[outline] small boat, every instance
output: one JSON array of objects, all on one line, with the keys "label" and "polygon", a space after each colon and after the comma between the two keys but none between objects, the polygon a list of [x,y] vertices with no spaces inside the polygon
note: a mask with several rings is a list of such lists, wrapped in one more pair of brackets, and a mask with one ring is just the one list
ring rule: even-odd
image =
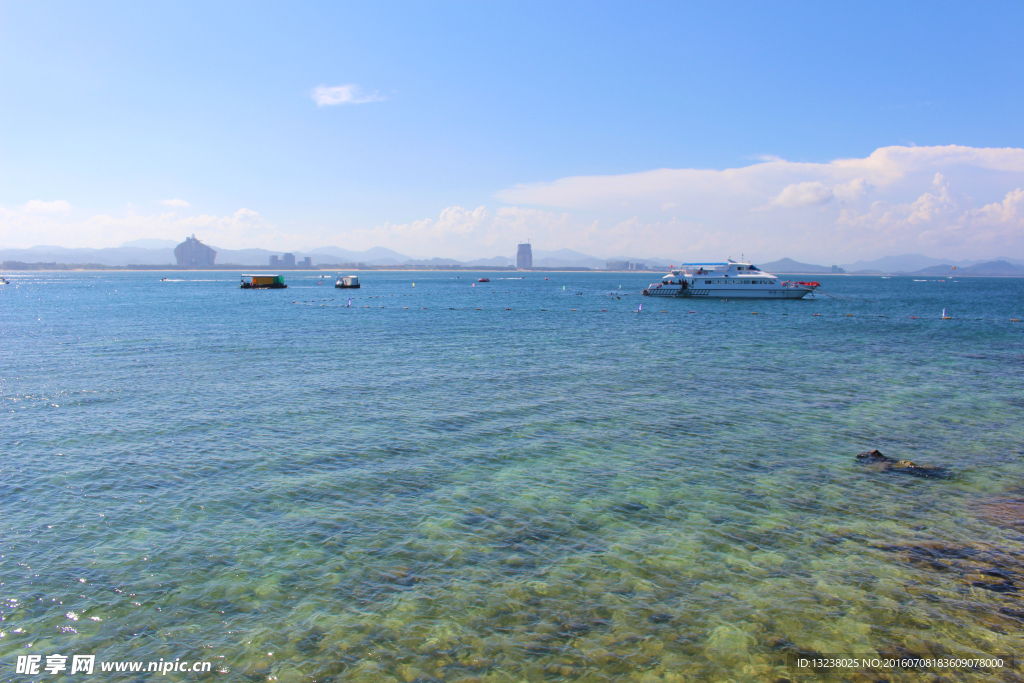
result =
[{"label": "small boat", "polygon": [[[239,287],[243,289],[272,289],[287,288],[282,275],[274,274],[243,274]],[[247,282],[246,278],[251,278]]]},{"label": "small boat", "polygon": [[360,285],[357,275],[349,275],[343,277],[339,276],[335,284],[335,288],[347,289],[352,288],[359,289]]},{"label": "small boat", "polygon": [[490,279],[488,278],[481,278],[477,280],[479,281],[477,282],[485,283],[490,282]]}]

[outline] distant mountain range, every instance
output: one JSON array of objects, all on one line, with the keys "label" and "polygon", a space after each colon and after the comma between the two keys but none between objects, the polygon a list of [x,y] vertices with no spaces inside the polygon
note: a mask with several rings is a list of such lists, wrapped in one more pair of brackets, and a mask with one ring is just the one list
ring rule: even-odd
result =
[{"label": "distant mountain range", "polygon": [[765,263],[759,263],[755,264],[761,269],[770,273],[805,273],[809,274],[826,273],[832,272],[831,267],[802,263],[788,258],[784,258],[777,261]]},{"label": "distant mountain range", "polygon": [[[172,240],[142,239],[124,243],[120,247],[99,249],[50,246],[37,246],[26,249],[0,249],[0,261],[16,261],[28,263],[89,264],[111,266],[148,265],[170,265],[176,262],[173,251],[176,242]],[[889,256],[871,261],[859,261],[839,266],[849,274],[901,274],[977,276],[1024,276],[1024,260],[1007,258],[987,260],[966,260],[940,259],[917,254],[905,254],[898,256]],[[363,251],[355,251],[332,246],[293,252],[298,261],[310,256],[314,265],[330,265],[344,263],[363,263],[376,266],[515,266],[515,257],[501,256],[463,261],[447,258],[416,259],[387,248],[377,247]],[[542,268],[580,268],[605,269],[607,261],[627,261],[631,263],[644,263],[648,269],[667,269],[670,264],[683,263],[684,259],[641,258],[626,256],[612,256],[604,259],[569,249],[552,251],[533,250],[533,265]],[[250,267],[268,265],[270,256],[284,253],[262,249],[228,250],[211,245],[217,252],[217,264]],[[832,267],[798,262],[788,257],[772,262],[756,262],[758,266],[771,273],[827,274],[833,272]]]},{"label": "distant mountain range", "polygon": [[975,265],[964,267],[956,266],[955,272],[952,265],[946,264],[928,267],[910,274],[952,276],[1024,276],[1024,266],[1011,263],[1005,260],[994,261],[979,263]]},{"label": "distant mountain range", "polygon": [[[145,265],[170,265],[176,263],[173,250],[177,243],[171,240],[142,239],[127,242],[116,248],[67,248],[55,246],[37,246],[25,249],[0,249],[0,261],[16,261],[30,263],[89,264],[112,266]],[[463,261],[447,258],[416,259],[386,248],[378,247],[363,251],[356,251],[330,246],[292,252],[299,261],[308,256],[314,264],[362,263],[378,266],[406,265],[425,266],[511,266],[516,264],[515,257],[499,256]],[[603,259],[567,249],[554,251],[534,250],[533,255],[534,266],[545,268],[565,267],[603,269],[608,260],[615,260],[646,263],[650,267],[666,267],[668,262],[661,259],[643,259],[632,257],[615,257]],[[271,255],[280,255],[285,252],[262,249],[229,250],[210,245],[217,253],[216,262],[222,265],[267,266]]]},{"label": "distant mountain range", "polygon": [[[991,259],[962,260],[958,259],[944,259],[929,257],[919,254],[906,254],[898,256],[889,256],[871,261],[861,261],[840,265],[848,272],[876,273],[915,272],[932,266],[967,267],[996,260],[995,258]],[[1001,257],[1001,259],[1015,265],[1024,265],[1024,260]]]},{"label": "distant mountain range", "polygon": [[[988,261],[980,260],[959,261],[936,259],[916,254],[888,257],[868,262],[863,261],[840,266],[847,274],[885,274],[981,276],[1024,276],[1024,261],[1005,259]],[[833,272],[832,267],[803,263],[787,258],[757,265],[764,270],[771,273],[827,274]]]}]

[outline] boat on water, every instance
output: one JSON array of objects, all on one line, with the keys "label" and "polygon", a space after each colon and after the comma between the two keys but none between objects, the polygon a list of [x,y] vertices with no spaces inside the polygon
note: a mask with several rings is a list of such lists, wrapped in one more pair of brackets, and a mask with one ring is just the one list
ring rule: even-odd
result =
[{"label": "boat on water", "polygon": [[820,282],[796,281],[781,281],[779,277],[763,271],[749,262],[736,262],[730,259],[723,263],[699,263],[683,264],[662,277],[662,282],[649,285],[642,293],[646,296],[716,298],[730,299],[737,298],[795,299],[800,299],[811,293],[820,286]]},{"label": "boat on water", "polygon": [[488,278],[480,278],[479,277],[478,282],[485,283],[490,282],[490,279]]},{"label": "boat on water", "polygon": [[346,289],[352,288],[353,289],[357,289],[361,287],[357,275],[349,275],[347,276],[339,276],[335,284],[335,288]]},{"label": "boat on water", "polygon": [[[243,289],[274,289],[287,288],[282,275],[276,274],[243,274],[239,287]],[[249,282],[245,278],[250,278]]]}]

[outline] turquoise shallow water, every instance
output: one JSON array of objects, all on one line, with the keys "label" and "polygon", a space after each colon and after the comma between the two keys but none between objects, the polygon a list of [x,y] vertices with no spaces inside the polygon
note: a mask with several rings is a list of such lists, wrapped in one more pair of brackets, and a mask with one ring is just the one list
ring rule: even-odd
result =
[{"label": "turquoise shallow water", "polygon": [[[656,681],[873,680],[834,670],[797,670],[794,661],[809,654],[1021,654],[1024,623],[1024,390],[1024,307],[1024,279],[913,282],[910,278],[824,277],[824,290],[845,298],[796,301],[653,301],[638,294],[651,275],[535,274],[471,286],[477,275],[371,272],[358,292],[337,290],[308,273],[287,274],[287,291],[240,291],[229,273],[39,273],[20,275],[0,290],[2,428],[0,432],[0,668],[12,681],[18,654],[94,654],[101,660],[204,659],[230,681]],[[945,480],[874,471],[854,462],[854,454],[874,447],[895,458],[949,468]],[[1009,680],[1014,674],[953,673],[948,680]],[[898,671],[886,680],[934,680],[930,672]],[[123,680],[168,680],[157,674],[124,675]]]}]

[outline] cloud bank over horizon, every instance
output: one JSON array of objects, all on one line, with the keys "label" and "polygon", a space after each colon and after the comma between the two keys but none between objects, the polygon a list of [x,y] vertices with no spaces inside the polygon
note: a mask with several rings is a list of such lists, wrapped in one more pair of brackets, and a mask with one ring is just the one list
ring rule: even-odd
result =
[{"label": "cloud bank over horizon", "polygon": [[333,245],[360,251],[379,245],[420,258],[441,257],[467,259],[515,254],[515,244],[528,238],[542,250],[573,249],[602,257],[616,255],[714,260],[742,254],[764,262],[787,256],[808,262],[846,262],[902,253],[961,258],[1024,257],[1024,148],[977,148],[951,145],[932,147],[883,146],[866,157],[811,163],[770,158],[742,167],[723,169],[660,169],[620,175],[567,177],[548,182],[517,185],[495,193],[500,206],[446,207],[436,215],[405,223],[384,222],[370,227],[295,226],[285,229],[246,207],[226,216],[182,213],[189,205],[182,200],[164,200],[174,211],[144,216],[130,211],[85,216],[64,200],[32,200],[17,208],[0,208],[0,246],[25,247],[41,244],[100,247],[140,238],[178,238],[194,232],[207,243],[233,249],[251,247],[285,250]]}]

